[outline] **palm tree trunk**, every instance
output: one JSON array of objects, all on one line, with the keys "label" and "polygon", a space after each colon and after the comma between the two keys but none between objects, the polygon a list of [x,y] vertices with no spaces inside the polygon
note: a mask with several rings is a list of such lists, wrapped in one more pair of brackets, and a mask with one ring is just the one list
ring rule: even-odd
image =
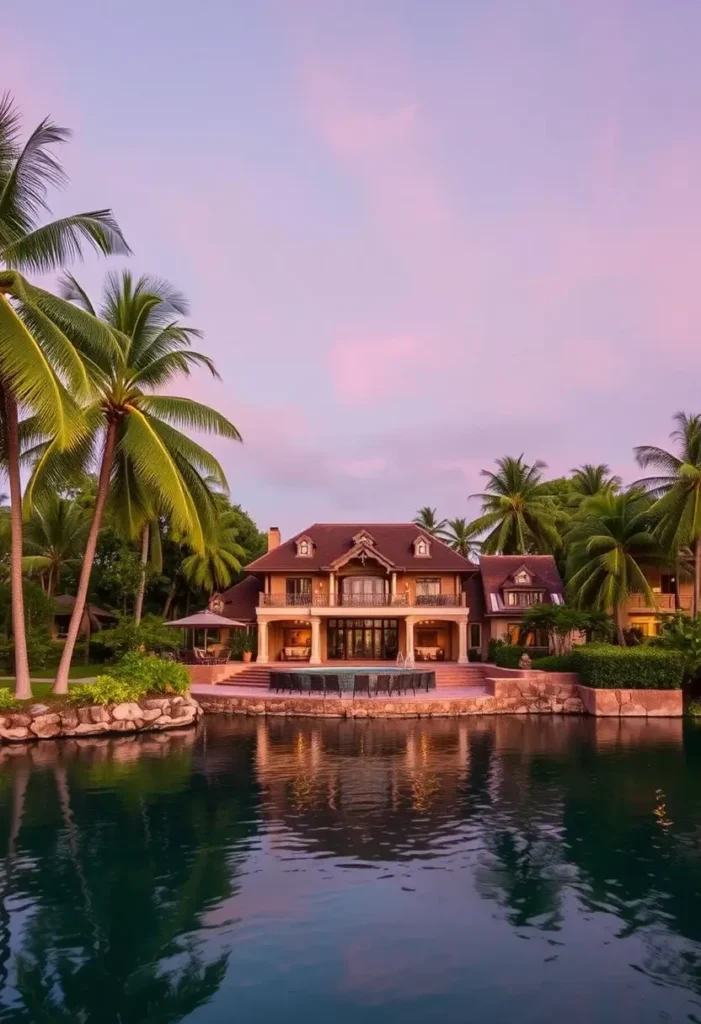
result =
[{"label": "palm tree trunk", "polygon": [[22,495],[20,475],[20,451],[17,406],[13,396],[5,389],[4,394],[5,415],[6,419],[8,471],[11,509],[11,588],[12,622],[15,663],[15,695],[20,699],[30,699],[32,694],[27,651],[22,570],[23,542],[22,506]]},{"label": "palm tree trunk", "polygon": [[618,644],[622,647],[626,646],[625,634],[624,632],[625,616],[624,605],[617,605],[615,612],[616,625]]},{"label": "palm tree trunk", "polygon": [[79,632],[87,598],[89,583],[97,545],[98,538],[108,494],[110,478],[115,453],[117,434],[117,420],[110,420],[108,424],[98,483],[95,507],[82,563],[77,593],[66,639],[53,688],[53,693],[62,694],[68,693],[68,676],[75,645]]},{"label": "palm tree trunk", "polygon": [[164,607],[163,614],[164,619],[167,619],[177,592],[177,579],[174,578],[169,587]]},{"label": "palm tree trunk", "polygon": [[150,530],[149,524],[146,524],[142,532],[141,545],[141,571],[138,590],[136,596],[134,610],[134,619],[137,626],[139,625],[142,617],[146,578],[146,572],[149,548]]},{"label": "palm tree trunk", "polygon": [[697,537],[694,541],[693,546],[693,584],[692,607],[692,617],[696,618],[699,612],[699,590],[701,582],[701,538]]}]

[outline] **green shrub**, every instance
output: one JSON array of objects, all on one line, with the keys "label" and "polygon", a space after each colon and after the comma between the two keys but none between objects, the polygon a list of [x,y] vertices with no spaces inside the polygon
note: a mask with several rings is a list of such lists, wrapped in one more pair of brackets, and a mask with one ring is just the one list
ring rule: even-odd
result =
[{"label": "green shrub", "polygon": [[15,697],[7,687],[2,687],[0,690],[0,711],[9,711],[18,708],[20,704],[19,700]]},{"label": "green shrub", "polygon": [[110,675],[101,675],[96,678],[94,682],[74,687],[71,691],[70,698],[73,703],[82,705],[91,704],[108,705],[135,701],[142,697],[146,691],[140,684],[124,679],[117,679]]},{"label": "green shrub", "polygon": [[146,655],[136,651],[128,652],[115,666],[110,668],[110,674],[114,679],[123,680],[141,686],[143,692],[156,692],[168,694],[177,694],[187,692],[190,686],[190,677],[187,668],[181,664],[151,655]]},{"label": "green shrub", "polygon": [[688,703],[686,710],[687,715],[694,717],[701,717],[701,700],[693,700]]},{"label": "green shrub", "polygon": [[645,645],[630,648],[604,644],[590,644],[574,649],[571,656],[573,670],[579,674],[580,680],[584,685],[599,688],[650,689],[675,689],[681,687],[684,673],[684,657],[678,652]]},{"label": "green shrub", "polygon": [[135,701],[150,693],[179,694],[187,692],[190,685],[189,673],[184,665],[136,652],[130,652],[118,663],[110,667],[110,673],[98,676],[94,682],[74,687],[71,693],[71,701],[80,704],[111,704]]},{"label": "green shrub", "polygon": [[154,652],[178,650],[182,643],[182,631],[165,625],[161,617],[150,615],[144,617],[138,626],[131,617],[122,617],[115,627],[101,631],[92,638],[116,659],[131,651]]},{"label": "green shrub", "polygon": [[548,672],[570,672],[575,671],[574,665],[571,654],[569,655],[551,655],[539,658],[533,660],[532,667],[538,670]]},{"label": "green shrub", "polygon": [[549,652],[547,648],[539,647],[530,647],[514,644],[496,644],[495,649],[494,660],[497,666],[505,668],[518,668],[519,661],[523,653],[527,653],[531,659],[542,658],[547,656]]}]

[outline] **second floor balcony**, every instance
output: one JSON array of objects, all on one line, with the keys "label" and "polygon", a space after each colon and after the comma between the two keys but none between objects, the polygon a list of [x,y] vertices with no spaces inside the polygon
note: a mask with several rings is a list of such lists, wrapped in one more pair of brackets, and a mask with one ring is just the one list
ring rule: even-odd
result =
[{"label": "second floor balcony", "polygon": [[336,594],[304,592],[300,593],[278,594],[263,593],[259,594],[259,606],[270,608],[330,607],[357,608],[458,607],[465,606],[466,600],[464,594],[418,594],[414,596],[407,594],[392,595],[377,592],[359,593],[342,593]]}]

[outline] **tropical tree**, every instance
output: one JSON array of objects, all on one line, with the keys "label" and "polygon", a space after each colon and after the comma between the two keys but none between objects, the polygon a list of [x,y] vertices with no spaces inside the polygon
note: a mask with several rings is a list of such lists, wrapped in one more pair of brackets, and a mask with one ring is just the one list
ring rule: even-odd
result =
[{"label": "tropical tree", "polygon": [[238,543],[237,516],[233,510],[223,510],[217,518],[213,535],[206,537],[203,552],[194,551],[182,561],[182,574],[189,585],[204,588],[210,596],[213,592],[223,590],[230,586],[237,573],[241,571],[242,561],[246,554],[245,549]]},{"label": "tropical tree", "polygon": [[620,490],[622,482],[620,477],[611,474],[608,464],[584,464],[579,467],[573,468],[570,483],[572,491],[580,498],[593,496],[608,491],[616,492]]},{"label": "tropical tree", "polygon": [[[202,367],[217,377],[212,359],[191,349],[192,341],[201,334],[178,320],[187,313],[187,301],[166,282],[144,276],[135,281],[128,272],[108,275],[100,317],[109,327],[115,344],[111,351],[95,351],[89,365],[97,396],[83,409],[86,428],[76,444],[62,452],[53,439],[38,449],[35,469],[26,491],[31,496],[36,488],[56,485],[72,470],[84,474],[91,465],[99,464],[96,500],[77,589],[76,600],[53,691],[67,693],[68,672],[86,600],[99,531],[108,501],[111,497],[112,517],[122,536],[140,536],[154,509],[164,512],[178,534],[186,538],[193,550],[203,551],[208,526],[203,519],[216,513],[206,476],[215,477],[225,486],[225,477],[217,459],[178,428],[207,432],[240,441],[238,429],[214,409],[188,398],[153,393],[168,386],[178,374],[188,375],[193,368]],[[64,279],[64,295],[81,305],[93,318],[98,314],[87,295],[72,276]]]},{"label": "tropical tree", "polygon": [[447,544],[454,550],[465,558],[470,558],[480,550],[480,543],[476,538],[476,531],[470,526],[465,518],[455,518],[446,521],[445,539]]},{"label": "tropical tree", "polygon": [[46,199],[49,188],[62,186],[67,179],[53,149],[67,141],[70,133],[47,118],[42,121],[22,145],[20,112],[8,92],[0,97],[0,447],[9,481],[12,523],[11,570],[16,687],[17,697],[31,697],[22,588],[22,499],[19,462],[22,437],[18,421],[20,409],[31,415],[30,434],[37,429],[54,435],[59,446],[74,440],[78,420],[71,394],[80,397],[87,391],[86,372],[64,330],[67,324],[88,332],[85,320],[72,314],[59,300],[40,289],[30,287],[18,271],[50,272],[80,256],[86,243],[102,254],[130,252],[110,210],[100,210],[77,214],[40,224],[42,217],[49,212]]},{"label": "tropical tree", "polygon": [[444,534],[444,530],[446,525],[446,520],[438,518],[437,509],[429,506],[423,506],[418,510],[412,522],[423,529],[432,536],[442,539]]},{"label": "tropical tree", "polygon": [[472,534],[487,533],[481,542],[483,553],[494,554],[552,553],[560,544],[559,524],[560,515],[555,498],[548,491],[548,484],[541,479],[546,464],[539,460],[530,465],[526,463],[523,454],[517,458],[505,457],[497,460],[497,472],[482,470],[481,475],[487,478],[486,492],[470,496],[482,501],[482,514],[468,525]]},{"label": "tropical tree", "polygon": [[651,511],[655,521],[654,533],[661,546],[677,562],[687,545],[691,550],[693,570],[692,616],[696,617],[701,610],[700,590],[701,586],[701,415],[690,415],[680,412],[674,416],[675,428],[670,435],[677,447],[677,454],[656,446],[639,446],[634,449],[637,462],[643,468],[653,468],[658,475],[640,480],[636,486],[642,486],[655,501]]},{"label": "tropical tree", "polygon": [[24,540],[25,556],[22,562],[24,572],[41,575],[47,595],[51,597],[59,592],[61,575],[67,569],[75,571],[80,567],[89,522],[85,510],[78,502],[55,493],[46,492],[34,506],[25,525]]},{"label": "tropical tree", "polygon": [[607,491],[587,499],[566,534],[568,592],[577,607],[594,609],[614,613],[619,645],[625,646],[624,630],[626,606],[632,594],[642,594],[650,608],[656,606],[656,600],[641,566],[660,563],[659,548],[649,529],[650,501],[642,489],[632,489],[619,494]]}]

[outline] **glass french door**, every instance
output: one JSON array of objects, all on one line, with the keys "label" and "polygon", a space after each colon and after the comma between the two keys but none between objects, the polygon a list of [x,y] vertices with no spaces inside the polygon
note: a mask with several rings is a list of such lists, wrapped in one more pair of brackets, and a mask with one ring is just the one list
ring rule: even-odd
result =
[{"label": "glass french door", "polygon": [[330,659],[349,660],[392,660],[396,658],[398,647],[398,625],[396,619],[330,619],[328,625],[328,655]]},{"label": "glass french door", "polygon": [[371,606],[375,604],[384,604],[385,590],[385,580],[381,577],[349,576],[341,579],[341,603],[350,606]]}]

